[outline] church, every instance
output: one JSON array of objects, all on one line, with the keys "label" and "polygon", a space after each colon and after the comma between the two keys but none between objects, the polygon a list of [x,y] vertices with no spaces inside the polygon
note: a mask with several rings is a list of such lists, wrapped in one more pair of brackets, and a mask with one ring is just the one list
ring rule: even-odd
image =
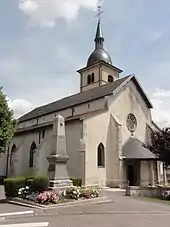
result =
[{"label": "church", "polygon": [[119,68],[113,65],[111,57],[104,49],[104,37],[102,31],[100,19],[97,26],[94,42],[95,46],[94,50],[89,57],[86,66],[78,70],[80,78],[80,92],[78,93],[37,108],[26,114],[18,119],[18,127],[9,147],[8,160],[7,164],[8,168],[7,175],[13,177],[18,176],[43,175],[47,175],[48,167],[49,164],[47,158],[50,154],[50,139],[52,135],[53,123],[55,118],[60,114],[65,120],[66,146],[67,155],[70,157],[67,163],[68,174],[72,178],[81,178],[83,185],[100,185],[110,187],[125,187],[128,183],[133,186],[146,185],[153,185],[157,182],[161,182],[163,178],[163,170],[161,164],[147,148],[150,143],[152,130],[159,130],[159,127],[153,122],[151,114],[152,105],[138,81],[134,75],[129,75],[124,77],[120,76],[123,71]]}]

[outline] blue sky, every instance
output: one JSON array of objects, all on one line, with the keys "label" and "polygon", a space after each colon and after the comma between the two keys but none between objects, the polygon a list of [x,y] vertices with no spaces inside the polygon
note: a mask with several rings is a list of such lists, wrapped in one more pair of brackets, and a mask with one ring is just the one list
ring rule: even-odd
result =
[{"label": "blue sky", "polygon": [[[39,105],[50,102],[79,91],[79,76],[76,72],[76,70],[86,65],[87,59],[94,47],[93,41],[96,27],[97,19],[95,15],[97,0],[59,0],[0,0],[0,7],[0,80],[2,85],[10,100],[9,103],[15,112],[16,116],[20,115]],[[162,125],[170,124],[170,30],[169,26],[170,16],[170,2],[165,0],[163,5],[160,0],[105,0],[103,3],[104,12],[102,16],[102,24],[105,40],[105,48],[111,56],[114,65],[124,70],[122,76],[134,73],[151,100],[155,106],[153,113],[154,119]]]}]

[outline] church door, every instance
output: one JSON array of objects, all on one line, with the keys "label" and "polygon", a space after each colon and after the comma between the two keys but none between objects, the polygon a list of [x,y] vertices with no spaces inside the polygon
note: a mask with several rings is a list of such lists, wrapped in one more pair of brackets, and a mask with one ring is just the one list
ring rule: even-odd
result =
[{"label": "church door", "polygon": [[131,186],[135,186],[139,185],[140,179],[140,162],[138,161],[131,160],[127,165],[127,180],[129,181],[129,185]]},{"label": "church door", "polygon": [[134,172],[134,166],[132,165],[128,165],[127,172],[127,178],[130,186],[134,186],[135,185]]}]

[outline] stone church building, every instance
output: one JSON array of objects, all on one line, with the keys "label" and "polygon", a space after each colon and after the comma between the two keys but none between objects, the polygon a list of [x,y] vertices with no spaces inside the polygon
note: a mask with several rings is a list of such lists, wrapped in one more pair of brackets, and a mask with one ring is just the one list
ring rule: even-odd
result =
[{"label": "stone church building", "polygon": [[80,78],[80,92],[73,95],[35,109],[21,117],[18,121],[18,129],[13,138],[9,148],[8,167],[8,176],[39,175],[47,175],[48,166],[48,162],[47,158],[50,154],[50,139],[52,133],[54,118],[59,115],[63,116],[65,120],[66,140],[67,153],[69,157],[67,164],[69,176],[73,178],[81,178],[84,185],[91,185],[96,184],[113,187],[124,187],[128,181],[130,185],[152,185],[156,182],[162,180],[163,171],[161,165],[147,148],[150,142],[151,131],[159,129],[157,125],[152,121],[151,110],[153,108],[151,103],[134,75],[121,77],[122,70],[113,65],[111,58],[104,48],[104,38],[102,32],[100,21],[99,20],[97,27],[95,39],[95,49],[89,57],[86,66],[78,71]]}]

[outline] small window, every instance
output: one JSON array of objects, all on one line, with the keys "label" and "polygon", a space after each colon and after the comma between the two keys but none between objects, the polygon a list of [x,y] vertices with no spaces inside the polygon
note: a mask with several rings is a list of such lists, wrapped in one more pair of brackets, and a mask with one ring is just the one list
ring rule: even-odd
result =
[{"label": "small window", "polygon": [[91,76],[91,82],[94,82],[94,73],[92,73]]},{"label": "small window", "polygon": [[29,163],[29,167],[33,167],[34,165],[34,153],[36,149],[36,145],[35,142],[33,142],[30,148],[30,152]]},{"label": "small window", "polygon": [[108,82],[110,83],[114,81],[113,76],[109,75],[108,76]]},{"label": "small window", "polygon": [[105,154],[104,145],[101,143],[100,143],[97,150],[97,155],[98,161],[97,159],[98,163],[98,167],[103,167],[104,169],[105,165]]},{"label": "small window", "polygon": [[91,75],[89,74],[87,78],[87,84],[90,84],[91,82]]},{"label": "small window", "polygon": [[45,136],[45,128],[42,132],[42,138],[46,137]]},{"label": "small window", "polygon": [[14,143],[11,150],[10,161],[10,166],[12,166],[13,159],[15,154],[16,154],[17,149],[15,144]]},{"label": "small window", "polygon": [[38,141],[40,145],[41,141],[41,129],[39,132],[39,141]]},{"label": "small window", "polygon": [[88,109],[90,109],[90,103],[88,103]]}]

